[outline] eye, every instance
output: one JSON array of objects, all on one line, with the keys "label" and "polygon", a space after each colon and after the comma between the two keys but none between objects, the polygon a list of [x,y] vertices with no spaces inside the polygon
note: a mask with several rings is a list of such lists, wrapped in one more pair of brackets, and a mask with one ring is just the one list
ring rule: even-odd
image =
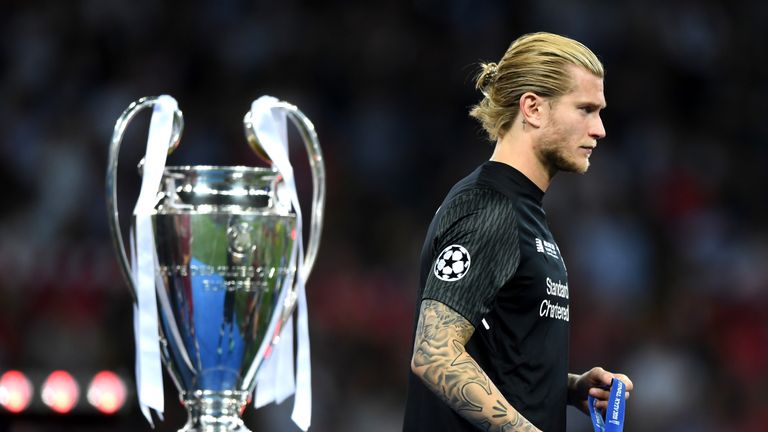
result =
[{"label": "eye", "polygon": [[590,105],[586,105],[588,106],[583,106],[579,107],[579,109],[588,114],[589,114],[593,113],[597,111],[597,107]]}]

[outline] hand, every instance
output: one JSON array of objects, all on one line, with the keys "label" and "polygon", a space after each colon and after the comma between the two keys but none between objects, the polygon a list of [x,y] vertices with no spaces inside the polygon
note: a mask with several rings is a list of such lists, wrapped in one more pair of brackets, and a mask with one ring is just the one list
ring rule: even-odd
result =
[{"label": "hand", "polygon": [[604,412],[607,407],[608,399],[610,395],[610,387],[612,379],[616,378],[622,381],[626,387],[625,398],[628,399],[633,387],[632,381],[625,374],[615,374],[607,371],[600,367],[596,367],[580,375],[569,375],[569,403],[580,409],[585,413],[588,413],[587,396],[592,396],[597,399],[596,408]]}]

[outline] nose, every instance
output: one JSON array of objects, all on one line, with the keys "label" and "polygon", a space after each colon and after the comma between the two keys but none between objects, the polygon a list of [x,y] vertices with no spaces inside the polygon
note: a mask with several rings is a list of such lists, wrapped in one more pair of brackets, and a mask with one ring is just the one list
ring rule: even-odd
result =
[{"label": "nose", "polygon": [[590,129],[590,136],[596,140],[604,138],[606,136],[606,132],[601,118],[598,116],[595,121],[592,125]]}]

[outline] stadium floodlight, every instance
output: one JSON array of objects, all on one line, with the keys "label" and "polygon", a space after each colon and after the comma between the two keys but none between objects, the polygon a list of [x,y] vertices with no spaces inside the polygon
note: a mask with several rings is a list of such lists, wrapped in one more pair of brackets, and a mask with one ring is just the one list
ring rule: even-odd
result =
[{"label": "stadium floodlight", "polygon": [[33,395],[33,388],[31,382],[21,371],[11,370],[4,373],[0,378],[0,405],[10,412],[16,414],[22,412],[28,407]]},{"label": "stadium floodlight", "polygon": [[51,373],[43,383],[41,396],[43,401],[49,408],[58,413],[63,414],[69,413],[77,404],[79,399],[79,387],[77,383],[70,373],[62,370],[58,370]]},{"label": "stadium floodlight", "polygon": [[126,386],[121,378],[113,372],[109,371],[101,371],[94,376],[89,385],[87,393],[87,399],[91,405],[104,414],[113,414],[122,408],[126,399]]}]

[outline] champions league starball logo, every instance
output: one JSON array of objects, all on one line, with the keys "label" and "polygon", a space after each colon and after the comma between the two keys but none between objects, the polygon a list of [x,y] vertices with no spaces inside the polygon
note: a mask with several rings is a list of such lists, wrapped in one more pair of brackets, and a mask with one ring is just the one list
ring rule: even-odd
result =
[{"label": "champions league starball logo", "polygon": [[462,278],[467,272],[470,266],[470,256],[468,251],[463,247],[459,245],[451,245],[444,249],[437,258],[434,269],[434,273],[437,278],[441,280],[451,282]]}]

